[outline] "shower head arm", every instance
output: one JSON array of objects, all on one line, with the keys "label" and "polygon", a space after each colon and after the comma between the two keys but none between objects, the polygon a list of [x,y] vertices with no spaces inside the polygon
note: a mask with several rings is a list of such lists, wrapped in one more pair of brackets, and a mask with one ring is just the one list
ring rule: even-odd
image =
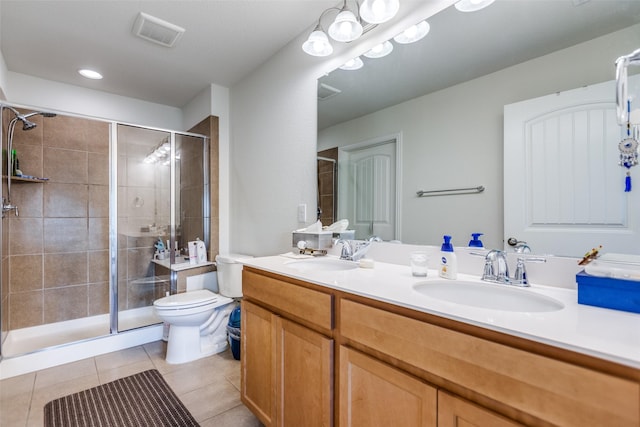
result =
[{"label": "shower head arm", "polygon": [[17,110],[10,106],[6,105],[2,106],[12,111],[16,117],[20,117],[20,113]]}]

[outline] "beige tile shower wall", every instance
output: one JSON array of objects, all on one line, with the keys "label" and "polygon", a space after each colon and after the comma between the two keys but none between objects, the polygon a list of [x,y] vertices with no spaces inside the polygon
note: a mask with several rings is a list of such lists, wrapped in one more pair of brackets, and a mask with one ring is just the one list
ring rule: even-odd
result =
[{"label": "beige tile shower wall", "polygon": [[210,116],[189,130],[189,132],[205,135],[209,137],[209,150],[210,156],[209,160],[210,176],[210,184],[209,188],[210,192],[210,237],[209,235],[210,242],[208,250],[209,260],[214,260],[219,251],[219,119],[215,116]]},{"label": "beige tile shower wall", "polygon": [[8,243],[8,303],[9,330],[106,313],[109,309],[108,285],[109,280],[108,232],[109,196],[109,131],[107,123],[72,117],[58,116],[53,118],[31,117],[38,126],[30,131],[24,131],[17,125],[14,136],[14,145],[24,174],[50,178],[46,183],[12,183],[12,202],[20,207],[20,217],[9,217]]}]

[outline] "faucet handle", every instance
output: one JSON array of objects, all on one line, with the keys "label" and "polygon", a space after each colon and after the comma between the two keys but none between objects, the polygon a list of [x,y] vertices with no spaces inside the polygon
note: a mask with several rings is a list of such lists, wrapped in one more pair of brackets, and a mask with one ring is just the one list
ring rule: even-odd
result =
[{"label": "faucet handle", "polygon": [[519,286],[526,287],[530,286],[527,275],[525,264],[527,262],[532,262],[539,263],[546,262],[546,258],[536,257],[527,257],[519,256],[517,260],[516,270],[513,277],[512,284]]}]

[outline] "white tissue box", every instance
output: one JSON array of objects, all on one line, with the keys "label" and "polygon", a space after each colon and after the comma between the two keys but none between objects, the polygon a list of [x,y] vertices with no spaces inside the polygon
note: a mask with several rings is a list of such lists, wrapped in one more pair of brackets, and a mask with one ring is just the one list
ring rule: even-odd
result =
[{"label": "white tissue box", "polygon": [[294,230],[292,237],[292,247],[298,249],[298,242],[302,241],[306,242],[306,248],[315,250],[319,250],[328,249],[332,247],[332,231],[308,232],[295,232]]}]

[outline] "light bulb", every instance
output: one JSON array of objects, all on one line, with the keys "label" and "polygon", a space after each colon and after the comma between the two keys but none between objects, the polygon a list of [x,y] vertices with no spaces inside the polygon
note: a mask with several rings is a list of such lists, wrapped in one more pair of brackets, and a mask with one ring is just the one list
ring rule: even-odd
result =
[{"label": "light bulb", "polygon": [[348,61],[343,65],[339,69],[350,71],[357,70],[363,67],[363,62],[360,58],[359,56]]},{"label": "light bulb", "polygon": [[364,0],[360,7],[360,17],[370,24],[381,24],[393,18],[399,9],[399,0]]},{"label": "light bulb", "polygon": [[339,32],[344,35],[348,35],[347,36],[351,33],[352,29],[352,27],[351,23],[347,21],[342,21],[339,27]]},{"label": "light bulb", "polygon": [[408,38],[414,38],[417,33],[417,29],[416,25],[413,25],[407,29],[403,32],[404,36]]},{"label": "light bulb", "polygon": [[344,42],[348,42],[356,40],[362,35],[363,29],[361,24],[352,12],[348,10],[342,10],[336,17],[334,21],[329,27],[328,32],[330,37],[337,41]]},{"label": "light bulb", "polygon": [[411,26],[401,33],[394,38],[395,42],[402,44],[406,44],[413,43],[422,39],[430,32],[430,25],[426,21],[422,21],[417,24]]},{"label": "light bulb", "polygon": [[374,0],[371,8],[375,15],[381,15],[385,13],[386,8],[383,0]]},{"label": "light bulb", "polygon": [[310,55],[315,56],[328,56],[333,52],[333,48],[329,42],[327,36],[322,30],[316,29],[309,35],[308,39],[304,42],[302,47],[304,52]]},{"label": "light bulb", "polygon": [[496,0],[460,0],[455,3],[455,8],[462,12],[473,12],[478,11],[492,4]]},{"label": "light bulb", "polygon": [[382,43],[375,46],[370,50],[363,55],[369,58],[380,58],[385,56],[389,54],[393,51],[393,45],[390,41],[386,41]]}]

